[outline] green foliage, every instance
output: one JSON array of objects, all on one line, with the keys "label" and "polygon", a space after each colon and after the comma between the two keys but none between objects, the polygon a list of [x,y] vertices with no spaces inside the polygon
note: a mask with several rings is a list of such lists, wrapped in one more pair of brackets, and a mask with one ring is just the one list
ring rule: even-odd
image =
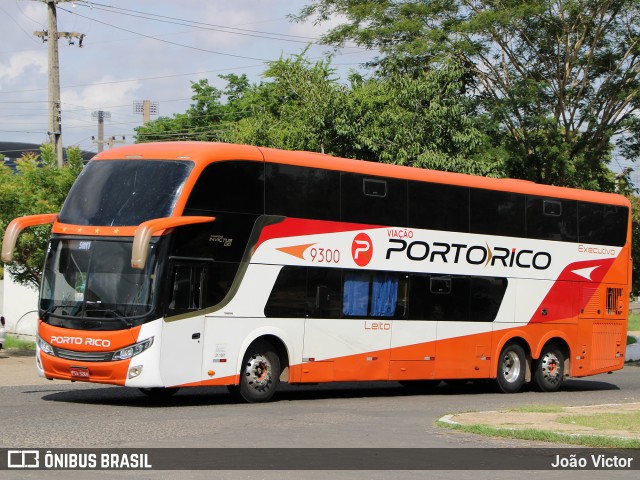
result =
[{"label": "green foliage", "polygon": [[250,88],[242,102],[253,110],[252,115],[248,116],[231,126],[227,138],[233,142],[254,144],[292,150],[304,150],[333,153],[335,142],[333,123],[345,94],[345,88],[338,84],[329,61],[310,62],[302,55],[287,59],[282,58],[269,64],[263,76],[270,80]]},{"label": "green foliage", "polygon": [[[162,117],[143,126],[136,128],[137,140],[141,142],[194,140],[203,141],[225,141],[225,133],[228,128],[228,124],[237,121],[249,112],[244,110],[242,99],[249,86],[248,78],[244,75],[229,74],[219,76],[228,82],[226,89],[222,91],[211,85],[207,79],[202,79],[197,82],[192,82],[193,102],[187,111],[182,114],[175,114],[172,118]],[[222,99],[226,97],[226,103]]]},{"label": "green foliage", "polygon": [[[8,167],[0,166],[0,234],[3,235],[8,223],[15,218],[28,215],[59,212],[69,190],[75,179],[82,169],[81,149],[75,147],[67,149],[67,162],[63,168],[57,168],[55,152],[51,145],[42,145],[40,156],[26,152],[16,163],[17,171],[15,175]],[[4,266],[17,283],[36,287],[40,284],[41,272],[51,227],[46,225],[27,229],[19,237],[13,262]]]},{"label": "green foliage", "polygon": [[598,430],[613,430],[624,431],[632,433],[640,433],[640,412],[623,412],[619,413],[606,413],[587,415],[577,414],[562,416],[557,419],[557,422],[565,424],[576,425],[587,427]]},{"label": "green foliage", "polygon": [[640,295],[640,273],[638,270],[640,267],[640,198],[636,196],[628,196],[631,203],[632,211],[632,218],[631,222],[632,226],[632,230],[631,249],[633,262],[632,289],[632,295]]},{"label": "green foliage", "polygon": [[503,176],[502,163],[486,149],[488,139],[478,126],[468,103],[461,94],[463,70],[453,61],[436,70],[425,71],[413,76],[397,73],[371,79],[354,82],[346,102],[336,118],[337,139],[343,150],[337,153],[344,156],[446,171],[462,172],[487,176]]},{"label": "green foliage", "polygon": [[617,145],[617,154],[633,160],[640,149],[640,103],[638,70],[640,66],[639,29],[640,3],[635,0],[559,0],[555,2],[524,0],[497,2],[486,0],[313,0],[300,12],[299,19],[313,18],[320,22],[339,17],[347,19],[324,36],[325,43],[337,45],[350,41],[381,52],[374,65],[383,72],[408,72],[412,74],[439,67],[448,59],[455,58],[465,67],[464,92],[485,116],[486,133],[491,136],[493,148],[509,153],[505,165],[508,176],[550,184],[610,191],[615,188],[614,176],[607,167]]},{"label": "green foliage", "polygon": [[27,351],[36,351],[36,346],[35,342],[19,338],[12,335],[7,335],[3,347],[5,349],[11,349]]},{"label": "green foliage", "polygon": [[574,435],[548,430],[531,429],[497,428],[492,426],[475,424],[467,425],[452,424],[439,421],[436,424],[441,427],[490,437],[514,439],[570,445],[578,445],[586,447],[601,448],[640,448],[640,440],[614,437],[605,435]]},{"label": "green foliage", "polygon": [[353,73],[347,85],[339,81],[329,59],[312,62],[302,54],[271,62],[263,74],[265,81],[250,86],[245,77],[230,75],[223,77],[229,83],[223,93],[228,102],[221,104],[221,91],[209,87],[206,80],[193,84],[196,102],[184,115],[177,115],[172,119],[160,119],[138,129],[138,141],[176,138],[193,140],[211,138],[236,143],[251,144],[284,149],[314,151],[344,157],[492,176],[504,176],[501,151],[491,147],[489,138],[479,125],[483,122],[472,112],[472,105],[462,96],[464,69],[454,61],[443,63],[441,68],[408,75],[398,72],[364,78]]}]

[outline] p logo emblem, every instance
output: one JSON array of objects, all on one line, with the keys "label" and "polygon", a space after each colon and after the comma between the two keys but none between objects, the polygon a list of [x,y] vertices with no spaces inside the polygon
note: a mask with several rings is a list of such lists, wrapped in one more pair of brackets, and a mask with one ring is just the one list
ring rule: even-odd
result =
[{"label": "p logo emblem", "polygon": [[373,253],[373,245],[370,237],[365,233],[359,233],[353,240],[351,249],[352,255],[354,261],[358,266],[363,267],[367,265],[371,261]]}]

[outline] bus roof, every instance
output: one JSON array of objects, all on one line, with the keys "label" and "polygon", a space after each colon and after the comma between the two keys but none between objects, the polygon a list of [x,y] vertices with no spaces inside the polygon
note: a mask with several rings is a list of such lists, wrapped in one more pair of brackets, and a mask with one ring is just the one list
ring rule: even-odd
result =
[{"label": "bus roof", "polygon": [[208,142],[192,142],[157,142],[128,145],[107,150],[95,156],[94,160],[124,159],[191,160],[202,167],[206,164],[224,160],[239,160],[260,161],[318,168],[387,177],[502,191],[548,197],[552,197],[625,206],[630,207],[630,201],[621,195],[540,184],[526,180],[490,178],[458,173],[445,172],[405,166],[341,158],[319,153],[299,151],[289,151],[255,146]]}]

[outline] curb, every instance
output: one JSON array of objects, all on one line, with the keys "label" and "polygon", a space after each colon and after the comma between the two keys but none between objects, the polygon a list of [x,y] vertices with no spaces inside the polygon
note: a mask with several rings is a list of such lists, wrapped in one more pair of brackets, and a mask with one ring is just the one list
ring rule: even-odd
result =
[{"label": "curb", "polygon": [[636,343],[626,346],[625,362],[634,362],[640,360],[640,337],[633,335],[628,335],[636,339]]}]

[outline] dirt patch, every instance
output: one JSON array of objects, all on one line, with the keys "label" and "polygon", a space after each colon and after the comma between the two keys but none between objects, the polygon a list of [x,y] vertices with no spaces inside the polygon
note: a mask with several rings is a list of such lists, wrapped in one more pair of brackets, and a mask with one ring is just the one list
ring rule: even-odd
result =
[{"label": "dirt patch", "polygon": [[504,411],[472,412],[448,415],[441,420],[449,423],[465,425],[483,425],[501,429],[523,430],[528,429],[542,430],[573,435],[603,435],[629,439],[640,439],[640,433],[609,429],[599,429],[572,424],[560,423],[557,418],[569,415],[589,415],[611,413],[628,413],[640,411],[640,402],[634,403],[570,407],[560,407],[558,412],[534,412]]}]

